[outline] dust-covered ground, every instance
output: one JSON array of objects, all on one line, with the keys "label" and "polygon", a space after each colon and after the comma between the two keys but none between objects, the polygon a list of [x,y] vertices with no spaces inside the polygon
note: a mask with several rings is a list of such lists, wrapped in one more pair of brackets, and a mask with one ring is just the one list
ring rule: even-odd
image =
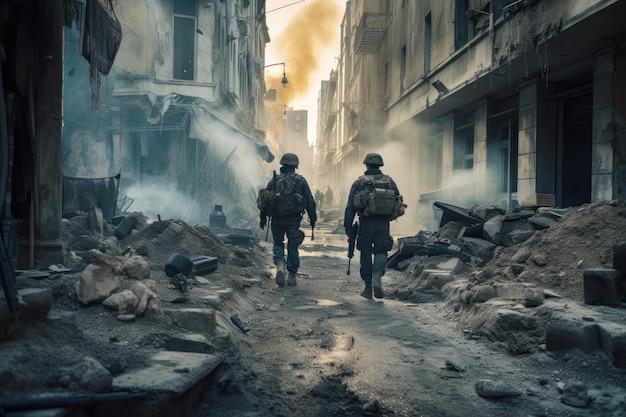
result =
[{"label": "dust-covered ground", "polygon": [[[358,252],[352,260],[351,273],[347,276],[346,237],[333,232],[338,219],[322,217],[313,242],[309,230],[301,251],[301,268],[297,286],[280,288],[274,285],[270,243],[262,239],[244,247],[225,244],[204,227],[192,227],[176,220],[140,224],[128,237],[99,247],[122,258],[137,254],[147,259],[156,296],[144,314],[130,321],[120,321],[115,313],[98,302],[85,306],[76,300],[75,285],[83,267],[80,250],[73,253],[72,272],[52,273],[44,279],[18,277],[18,286],[51,288],[54,302],[47,319],[29,322],[0,342],[0,398],[13,398],[42,393],[85,392],[73,369],[87,357],[95,358],[112,376],[144,367],[153,354],[166,348],[168,336],[184,331],[163,311],[171,308],[215,307],[217,327],[207,334],[210,352],[224,354],[224,361],[211,376],[211,384],[193,416],[476,416],[626,416],[626,376],[623,369],[615,369],[603,352],[583,353],[577,350],[548,352],[541,337],[525,339],[526,353],[516,354],[484,331],[484,321],[475,320],[476,307],[469,299],[455,296],[463,291],[432,292],[420,302],[400,297],[406,287],[418,288],[413,267],[404,272],[389,270],[382,280],[389,298],[368,300],[358,296],[363,286],[358,273]],[[548,230],[537,232],[531,239],[515,247],[504,248],[484,269],[491,271],[481,285],[526,280],[563,296],[549,301],[541,307],[545,317],[565,303],[582,303],[582,271],[587,268],[610,265],[611,246],[626,236],[625,203],[620,201],[586,205]],[[186,303],[172,303],[180,293],[163,271],[164,263],[174,251],[189,256],[206,255],[218,257],[218,271],[192,281]],[[563,403],[563,393],[582,383],[587,401],[577,407]],[[456,277],[466,291],[471,291],[477,271],[467,266]],[[507,270],[514,255],[524,247],[531,253],[512,276]],[[79,218],[66,224],[69,242],[88,228]],[[228,318],[236,313],[251,329],[243,334]],[[215,299],[216,293],[229,295]]]},{"label": "dust-covered ground", "polygon": [[[453,308],[442,298],[440,302],[415,303],[394,299],[368,300],[358,296],[362,288],[358,273],[358,257],[354,257],[350,276],[346,275],[348,264],[343,244],[345,236],[331,234],[331,228],[318,232],[315,241],[304,240],[301,275],[297,286],[280,288],[271,285],[250,296],[259,302],[254,310],[244,314],[251,331],[232,335],[238,350],[235,360],[222,368],[214,380],[214,389],[208,392],[196,417],[241,415],[252,416],[473,416],[626,416],[626,382],[624,370],[615,369],[603,353],[586,354],[579,351],[547,352],[540,342],[530,354],[514,355],[475,329],[462,326],[454,317]],[[583,408],[562,403],[563,387],[583,383],[590,400]],[[389,269],[382,281],[389,290],[408,285],[406,274]],[[495,398],[486,398],[477,393],[482,385],[497,386]]]}]

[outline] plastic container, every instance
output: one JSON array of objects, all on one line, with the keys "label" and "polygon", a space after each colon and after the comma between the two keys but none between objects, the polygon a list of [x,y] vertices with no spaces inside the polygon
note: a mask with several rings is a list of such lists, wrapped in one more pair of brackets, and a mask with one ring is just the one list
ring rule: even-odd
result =
[{"label": "plastic container", "polygon": [[177,274],[180,273],[188,277],[192,270],[194,265],[192,261],[184,255],[177,253],[173,253],[169,258],[164,267],[164,269],[168,277],[172,277]]},{"label": "plastic container", "polygon": [[190,258],[194,266],[194,275],[203,275],[212,273],[216,271],[218,266],[217,261],[217,257],[201,256]]}]

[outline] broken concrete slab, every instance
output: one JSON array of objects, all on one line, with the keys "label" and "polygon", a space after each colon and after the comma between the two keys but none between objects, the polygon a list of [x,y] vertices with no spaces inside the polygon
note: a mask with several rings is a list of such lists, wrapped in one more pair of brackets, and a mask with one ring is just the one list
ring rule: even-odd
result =
[{"label": "broken concrete slab", "polygon": [[546,326],[546,333],[545,337],[546,347],[547,351],[552,351],[578,349],[586,353],[599,349],[598,328],[598,324],[594,322],[588,322],[581,320],[565,320],[557,318],[549,321]]},{"label": "broken concrete slab", "polygon": [[224,359],[220,356],[211,354],[165,351],[158,353],[151,358],[151,366],[140,370],[119,375],[113,379],[112,389],[118,391],[149,392],[164,392],[182,394],[212,372]]},{"label": "broken concrete slab", "polygon": [[204,353],[202,354],[211,353],[213,346],[210,344],[208,339],[202,334],[193,333],[191,334],[182,334],[169,337],[165,342],[165,347],[167,350],[181,352]]},{"label": "broken concrete slab", "polygon": [[546,326],[546,350],[559,350],[578,349],[584,352],[590,352],[594,350],[602,350],[607,356],[615,367],[626,368],[626,325],[622,321],[622,313],[617,309],[605,306],[590,306],[568,303],[562,308],[555,308],[551,319]]},{"label": "broken concrete slab", "polygon": [[216,310],[209,308],[186,308],[184,309],[163,309],[163,313],[168,316],[181,327],[187,330],[204,334],[213,334],[215,331],[217,326],[216,321]]},{"label": "broken concrete slab", "polygon": [[626,368],[626,325],[614,322],[606,322],[602,321],[598,327],[600,343],[602,349],[609,358],[615,367],[620,368]]},{"label": "broken concrete slab", "polygon": [[618,271],[614,269],[604,268],[594,268],[583,271],[584,297],[584,304],[613,306],[615,307],[620,305],[620,297],[618,287]]},{"label": "broken concrete slab", "polygon": [[[18,290],[18,297],[21,301],[20,308],[21,317],[23,322],[28,322],[36,319],[45,318],[48,314],[51,308],[53,300],[51,289],[29,288]],[[0,337],[7,335],[11,328],[11,317],[6,300],[2,299],[0,302]]]},{"label": "broken concrete slab", "polygon": [[495,283],[493,284],[496,289],[497,293],[497,297],[509,300],[514,300],[519,301],[524,300],[527,289],[537,288],[534,284],[528,283],[508,283]]}]

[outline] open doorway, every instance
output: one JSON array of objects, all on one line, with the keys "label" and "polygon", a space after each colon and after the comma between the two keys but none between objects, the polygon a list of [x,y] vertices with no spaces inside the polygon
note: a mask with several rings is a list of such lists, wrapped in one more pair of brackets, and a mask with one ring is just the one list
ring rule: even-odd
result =
[{"label": "open doorway", "polygon": [[559,104],[561,125],[559,129],[559,135],[557,143],[558,159],[557,186],[557,204],[561,207],[577,206],[591,202],[591,175],[592,153],[592,93],[590,91],[579,95],[563,98]]}]

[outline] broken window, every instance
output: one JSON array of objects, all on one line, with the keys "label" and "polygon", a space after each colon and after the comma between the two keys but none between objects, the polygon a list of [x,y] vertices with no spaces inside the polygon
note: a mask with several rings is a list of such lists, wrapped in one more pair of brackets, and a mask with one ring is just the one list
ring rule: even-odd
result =
[{"label": "broken window", "polygon": [[517,192],[517,170],[518,148],[518,122],[517,118],[508,117],[502,121],[500,128],[500,146],[499,169],[499,193],[510,195]]},{"label": "broken window", "polygon": [[469,31],[468,26],[468,19],[467,15],[469,8],[469,0],[455,0],[455,19],[454,23],[455,35],[454,42],[455,50],[457,50],[464,46],[468,41],[468,35]]},{"label": "broken window", "polygon": [[195,76],[195,65],[197,10],[196,0],[175,0],[173,3],[173,78],[181,80],[194,80]]}]

